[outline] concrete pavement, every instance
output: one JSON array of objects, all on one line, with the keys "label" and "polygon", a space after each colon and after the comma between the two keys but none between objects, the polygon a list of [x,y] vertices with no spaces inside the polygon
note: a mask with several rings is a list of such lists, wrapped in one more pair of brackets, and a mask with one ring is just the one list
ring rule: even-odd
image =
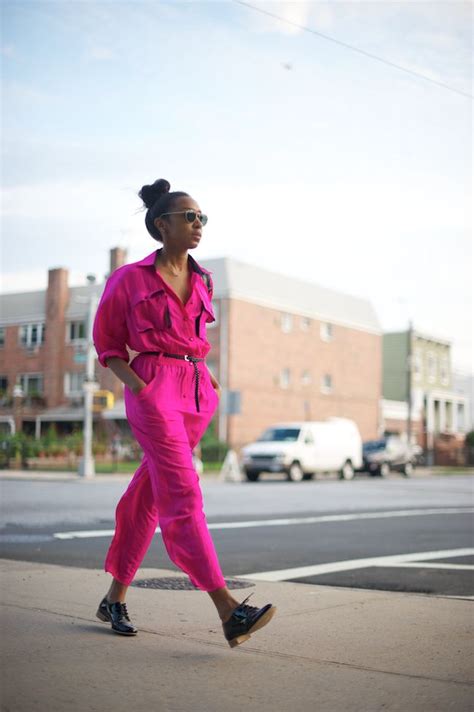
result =
[{"label": "concrete pavement", "polygon": [[[132,638],[119,636],[94,616],[99,600],[107,589],[111,577],[102,571],[6,560],[0,560],[1,574],[3,709],[10,712],[88,710],[180,712],[230,712],[248,710],[343,712],[401,711],[406,712],[468,711],[473,704],[473,601],[423,595],[296,584],[257,582],[255,586],[234,591],[238,601],[255,591],[248,603],[258,606],[270,601],[279,608],[273,620],[243,645],[231,650],[223,636],[220,621],[209,597],[199,591],[130,588],[127,599],[129,612],[140,633]],[[174,570],[141,569],[136,578],[183,575]]]},{"label": "concrete pavement", "polygon": [[[63,480],[82,481],[86,482],[97,481],[127,480],[131,479],[133,472],[127,473],[97,473],[94,478],[84,478],[79,476],[77,472],[63,471],[49,471],[10,469],[0,470],[0,479],[37,480],[43,481],[52,480]],[[435,466],[431,467],[417,467],[409,479],[429,477],[436,475],[441,476],[449,476],[450,474],[463,475],[474,475],[474,467],[447,468],[442,466]],[[211,470],[202,473],[200,477],[206,479],[219,479],[220,475],[219,471]],[[395,472],[391,472],[388,478],[403,478],[402,474]],[[329,476],[320,475],[318,479],[328,479]],[[337,479],[336,475],[332,475],[333,479]],[[367,479],[367,474],[361,476]],[[356,479],[361,475],[356,475]]]}]

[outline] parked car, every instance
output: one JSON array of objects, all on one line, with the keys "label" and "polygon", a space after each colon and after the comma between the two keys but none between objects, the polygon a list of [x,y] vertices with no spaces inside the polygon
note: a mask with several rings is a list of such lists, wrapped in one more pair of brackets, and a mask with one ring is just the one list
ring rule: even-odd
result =
[{"label": "parked car", "polygon": [[392,470],[401,472],[406,476],[410,476],[413,472],[419,456],[421,449],[418,445],[413,445],[409,446],[403,439],[395,435],[389,435],[379,439],[367,441],[363,443],[363,462],[360,470],[375,476],[387,476]]},{"label": "parked car", "polygon": [[257,441],[244,447],[241,452],[241,465],[249,481],[256,481],[262,472],[277,472],[286,473],[287,479],[293,481],[299,481],[312,478],[318,472],[337,472],[341,479],[352,479],[356,469],[362,466],[362,441],[356,422],[345,418],[332,417],[325,421],[311,421],[282,423],[271,426],[263,433]]}]

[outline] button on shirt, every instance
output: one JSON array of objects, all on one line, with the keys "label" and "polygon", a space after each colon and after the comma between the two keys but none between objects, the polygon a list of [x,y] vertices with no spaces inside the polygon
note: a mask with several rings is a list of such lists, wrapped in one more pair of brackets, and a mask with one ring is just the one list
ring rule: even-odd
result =
[{"label": "button on shirt", "polygon": [[[188,255],[191,292],[185,305],[154,267],[156,256],[161,248],[140,261],[122,266],[113,272],[108,278],[96,312],[93,328],[93,339],[100,364],[107,368],[106,359],[115,356],[130,361],[126,345],[134,351],[162,351],[205,358],[211,348],[206,335],[206,323],[216,321],[212,305],[213,285],[211,272],[201,267],[192,256]],[[204,280],[202,275],[207,275],[208,285]]]}]

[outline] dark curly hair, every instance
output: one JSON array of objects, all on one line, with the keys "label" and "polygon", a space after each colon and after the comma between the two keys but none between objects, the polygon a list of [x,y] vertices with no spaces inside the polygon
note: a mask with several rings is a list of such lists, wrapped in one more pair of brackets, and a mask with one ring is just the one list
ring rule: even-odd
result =
[{"label": "dark curly hair", "polygon": [[145,224],[148,231],[153,238],[158,241],[163,242],[160,232],[154,224],[154,220],[163,213],[172,211],[176,200],[181,197],[190,197],[186,192],[178,191],[170,192],[170,183],[164,179],[159,179],[150,185],[144,185],[137,195],[142,199],[147,211],[145,218]]}]

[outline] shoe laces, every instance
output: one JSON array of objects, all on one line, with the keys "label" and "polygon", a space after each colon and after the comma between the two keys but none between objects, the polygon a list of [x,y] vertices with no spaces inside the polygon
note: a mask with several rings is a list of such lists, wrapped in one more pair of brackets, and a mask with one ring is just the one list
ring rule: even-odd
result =
[{"label": "shoe laces", "polygon": [[120,601],[115,604],[115,605],[119,605],[120,609],[120,614],[124,617],[129,621],[130,621],[129,615],[127,610],[127,606],[125,602],[120,602]]},{"label": "shoe laces", "polygon": [[246,604],[246,602],[253,594],[253,592],[243,600],[238,606],[239,612],[242,612],[247,615],[255,612],[259,610],[258,607],[253,606]]}]

